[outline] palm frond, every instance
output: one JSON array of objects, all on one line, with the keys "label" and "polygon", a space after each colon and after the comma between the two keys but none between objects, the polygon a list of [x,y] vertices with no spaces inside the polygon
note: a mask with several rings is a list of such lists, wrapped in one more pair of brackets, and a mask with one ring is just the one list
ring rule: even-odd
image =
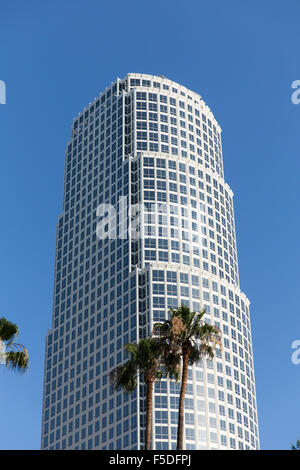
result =
[{"label": "palm frond", "polygon": [[7,319],[3,317],[1,318],[0,319],[0,337],[3,341],[8,342],[13,341],[16,337],[18,334],[18,329],[17,325],[7,320]]},{"label": "palm frond", "polygon": [[292,446],[292,450],[300,450],[300,440],[297,440],[296,445],[297,446],[293,445]]},{"label": "palm frond", "polygon": [[28,369],[29,363],[28,353],[26,349],[23,350],[25,351],[10,351],[6,353],[6,367],[12,370],[14,370],[18,372],[23,373]]},{"label": "palm frond", "polygon": [[133,392],[137,385],[137,368],[133,361],[129,360],[123,365],[117,367],[111,371],[110,376],[110,382],[116,390],[120,387],[124,389],[129,393]]},{"label": "palm frond", "polygon": [[117,367],[110,372],[110,383],[116,388],[120,387],[130,393],[136,388],[138,376],[139,376],[147,382],[148,381],[160,380],[162,376],[159,359],[161,353],[160,348],[159,340],[151,337],[152,338],[143,338],[137,343],[128,343],[125,347],[126,351],[130,354],[130,359],[124,364]]},{"label": "palm frond", "polygon": [[203,318],[205,314],[205,309],[198,313],[191,311],[186,305],[182,305],[177,309],[170,309],[170,319],[162,323],[156,324],[153,331],[158,331],[162,349],[162,353],[165,362],[168,353],[183,354],[183,349],[188,350],[191,355],[189,360],[190,364],[198,361],[205,356],[212,358],[217,346],[222,347],[221,340],[221,331],[217,328],[205,322]]}]

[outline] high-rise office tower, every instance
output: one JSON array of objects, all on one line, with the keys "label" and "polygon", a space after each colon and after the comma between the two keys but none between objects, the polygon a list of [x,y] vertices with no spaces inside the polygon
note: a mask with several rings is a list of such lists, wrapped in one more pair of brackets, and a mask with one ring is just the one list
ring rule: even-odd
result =
[{"label": "high-rise office tower", "polygon": [[[205,360],[190,368],[185,405],[185,449],[258,449],[259,443],[249,308],[249,301],[239,287],[239,282],[232,191],[224,179],[220,128],[211,111],[199,95],[164,77],[129,73],[123,80],[117,79],[74,119],[71,138],[66,150],[63,210],[58,220],[52,329],[47,334],[45,365],[42,443],[43,449],[143,449],[146,405],[144,384],[139,383],[135,392],[129,395],[121,390],[115,392],[109,382],[109,371],[126,360],[124,345],[149,335],[155,322],[167,318],[169,308],[185,304],[195,311],[206,310],[205,320],[221,328],[224,348],[211,360]],[[174,449],[176,442],[179,384],[163,380],[156,383],[154,389],[152,449]]]}]

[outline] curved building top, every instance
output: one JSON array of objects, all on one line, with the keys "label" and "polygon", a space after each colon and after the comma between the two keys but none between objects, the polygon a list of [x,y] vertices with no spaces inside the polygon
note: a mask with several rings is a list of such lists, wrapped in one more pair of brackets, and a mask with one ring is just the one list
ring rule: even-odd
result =
[{"label": "curved building top", "polygon": [[[171,80],[164,76],[160,76],[148,74],[136,73],[128,73],[123,79],[117,78],[116,82],[113,82],[102,92],[86,107],[78,115],[74,120],[88,109],[90,105],[94,104],[95,101],[100,98],[112,89],[118,82],[124,84],[124,89],[128,91],[130,88],[147,87],[152,87],[166,91],[171,94],[176,94],[177,96],[186,97],[195,105],[203,109],[214,122],[220,133],[222,130],[209,107],[198,93],[192,91],[178,83]],[[131,79],[136,81],[131,83]],[[127,85],[129,80],[129,86]]]},{"label": "curved building top", "polygon": [[[129,102],[126,103],[126,109],[134,111],[132,124],[133,140],[130,152],[132,156],[141,151],[149,151],[161,153],[167,153],[171,155],[190,159],[219,175],[224,179],[221,134],[221,129],[213,114],[200,95],[165,77],[138,73],[128,73],[124,79],[118,79],[108,87],[74,119],[73,129],[86,127],[95,112],[97,116],[102,113],[122,95],[133,97],[131,104],[132,108],[128,108]],[[146,141],[150,141],[154,143],[147,145]],[[165,116],[170,115],[169,122]],[[137,122],[143,120],[147,122]]]}]

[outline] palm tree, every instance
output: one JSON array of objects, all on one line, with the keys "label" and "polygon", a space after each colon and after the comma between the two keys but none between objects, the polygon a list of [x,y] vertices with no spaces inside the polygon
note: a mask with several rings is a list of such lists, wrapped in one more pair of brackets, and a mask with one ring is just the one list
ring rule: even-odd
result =
[{"label": "palm tree", "polygon": [[201,313],[192,312],[187,306],[183,305],[176,309],[170,309],[171,314],[171,318],[163,323],[158,323],[154,325],[154,332],[159,333],[160,342],[163,344],[165,349],[169,349],[176,357],[180,356],[182,360],[182,371],[181,386],[179,402],[178,426],[177,435],[177,450],[183,450],[184,412],[184,405],[188,376],[188,366],[197,362],[203,357],[213,358],[215,349],[218,344],[221,348],[221,333],[219,329],[207,323],[202,319],[205,313],[204,309]]},{"label": "palm tree", "polygon": [[[111,383],[117,388],[121,387],[129,393],[133,392],[137,385],[137,379],[139,375],[143,375],[146,386],[146,400],[147,404],[146,413],[146,450],[150,450],[151,434],[152,407],[153,397],[153,384],[155,380],[160,380],[164,374],[164,370],[161,366],[160,361],[161,350],[159,342],[153,338],[145,338],[136,343],[128,343],[125,347],[127,351],[131,356],[125,364],[117,367],[111,371],[110,376]],[[176,370],[176,366],[171,370],[172,357],[171,354],[168,360],[166,357],[166,366],[167,374],[171,376],[178,377]]]},{"label": "palm tree", "polygon": [[300,450],[300,440],[297,440],[296,445],[297,446],[293,445],[292,446],[292,450]]},{"label": "palm tree", "polygon": [[4,357],[4,362],[6,366],[11,369],[22,373],[25,372],[28,367],[29,363],[28,352],[26,348],[22,345],[14,342],[19,332],[17,325],[9,321],[5,318],[0,318],[0,348],[1,356]]}]

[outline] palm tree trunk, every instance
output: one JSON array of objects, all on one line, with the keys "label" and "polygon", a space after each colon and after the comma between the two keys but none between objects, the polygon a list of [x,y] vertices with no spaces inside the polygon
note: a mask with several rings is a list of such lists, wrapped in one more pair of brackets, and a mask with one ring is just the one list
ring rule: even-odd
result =
[{"label": "palm tree trunk", "polygon": [[146,445],[145,450],[150,450],[151,444],[151,436],[152,418],[152,414],[153,394],[153,379],[148,379],[147,381],[146,379],[147,393],[147,400],[146,421]]},{"label": "palm tree trunk", "polygon": [[188,371],[189,351],[187,348],[183,348],[183,357],[182,374],[182,378],[180,394],[179,403],[178,425],[177,436],[177,450],[183,450],[183,443],[184,421],[184,404],[187,384],[188,376]]}]

